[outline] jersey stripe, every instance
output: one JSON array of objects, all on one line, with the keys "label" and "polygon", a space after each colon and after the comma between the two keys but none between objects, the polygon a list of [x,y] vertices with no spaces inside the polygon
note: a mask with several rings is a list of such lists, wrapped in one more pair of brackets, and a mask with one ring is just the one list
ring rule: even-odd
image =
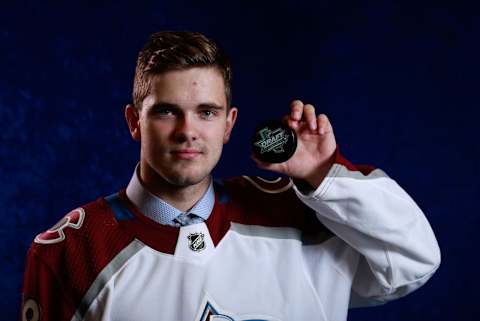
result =
[{"label": "jersey stripe", "polygon": [[145,245],[141,242],[135,239],[129,245],[116,255],[114,259],[106,266],[104,268],[92,284],[83,298],[71,320],[72,321],[79,321],[83,319],[88,311],[92,303],[109,281],[113,275],[121,269],[127,261],[142,249]]}]

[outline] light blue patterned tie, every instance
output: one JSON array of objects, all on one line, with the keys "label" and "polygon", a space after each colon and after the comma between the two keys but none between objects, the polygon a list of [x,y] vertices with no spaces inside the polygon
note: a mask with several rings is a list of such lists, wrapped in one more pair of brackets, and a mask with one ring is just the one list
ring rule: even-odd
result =
[{"label": "light blue patterned tie", "polygon": [[180,215],[175,218],[174,219],[173,221],[179,225],[177,226],[184,226],[203,222],[203,219],[195,214],[193,213],[181,213]]}]

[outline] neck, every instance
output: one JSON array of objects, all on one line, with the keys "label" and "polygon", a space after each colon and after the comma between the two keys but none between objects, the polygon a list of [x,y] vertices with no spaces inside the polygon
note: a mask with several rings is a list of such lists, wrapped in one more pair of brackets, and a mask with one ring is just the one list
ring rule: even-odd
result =
[{"label": "neck", "polygon": [[180,186],[172,184],[167,181],[147,165],[140,164],[140,171],[138,176],[141,182],[146,188],[150,192],[177,209],[184,212],[190,210],[200,199],[204,195],[210,184],[211,176],[207,176],[203,180],[196,184],[184,186]]}]

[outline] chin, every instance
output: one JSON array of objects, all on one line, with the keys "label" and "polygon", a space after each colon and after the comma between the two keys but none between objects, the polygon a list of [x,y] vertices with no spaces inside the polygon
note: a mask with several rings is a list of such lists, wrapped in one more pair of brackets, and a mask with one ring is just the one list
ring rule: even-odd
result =
[{"label": "chin", "polygon": [[174,175],[176,174],[171,175],[170,174],[168,178],[165,179],[171,184],[180,187],[185,187],[198,184],[202,182],[204,179],[210,175],[210,173],[207,173],[203,175]]}]

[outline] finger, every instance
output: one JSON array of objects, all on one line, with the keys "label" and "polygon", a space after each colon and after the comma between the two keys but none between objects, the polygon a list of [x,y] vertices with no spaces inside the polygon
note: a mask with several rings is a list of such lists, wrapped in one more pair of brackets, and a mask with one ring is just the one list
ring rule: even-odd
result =
[{"label": "finger", "polygon": [[290,115],[293,120],[300,121],[302,117],[303,109],[304,105],[302,101],[298,100],[294,100],[290,105],[291,111]]},{"label": "finger", "polygon": [[289,127],[295,130],[296,129],[298,129],[300,122],[295,120],[289,119],[287,124],[288,124]]},{"label": "finger", "polygon": [[292,119],[290,114],[286,115],[282,118],[282,122],[291,128],[294,129],[298,128],[299,124],[299,122],[297,121]]},{"label": "finger", "polygon": [[318,133],[321,135],[323,135],[331,131],[332,131],[332,127],[328,118],[325,114],[319,114],[317,118]]},{"label": "finger", "polygon": [[313,105],[309,104],[307,104],[304,106],[304,110],[303,112],[304,116],[304,120],[306,121],[309,126],[310,129],[312,130],[316,130],[317,128],[317,121],[315,113],[315,109]]}]

